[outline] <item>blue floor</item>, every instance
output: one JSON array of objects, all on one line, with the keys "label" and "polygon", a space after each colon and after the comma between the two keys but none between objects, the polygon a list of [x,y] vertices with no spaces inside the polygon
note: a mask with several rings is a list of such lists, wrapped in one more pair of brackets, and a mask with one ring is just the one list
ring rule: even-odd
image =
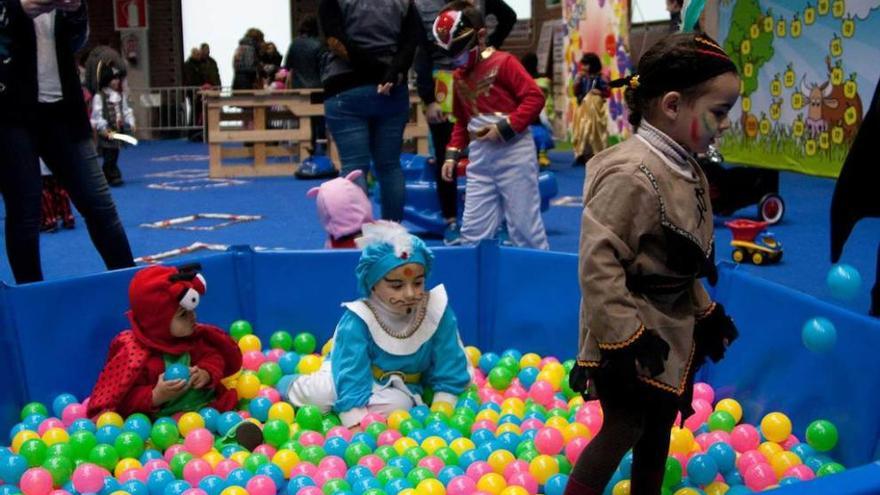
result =
[{"label": "blue floor", "polygon": [[[213,187],[200,187],[219,184],[207,181],[207,145],[179,141],[142,142],[139,147],[123,151],[120,161],[126,184],[113,192],[135,256],[151,255],[201,242],[215,244],[247,244],[269,248],[318,249],[322,247],[325,235],[317,220],[314,201],[305,196],[307,190],[318,183],[287,178],[245,179],[240,183]],[[743,264],[742,269],[822,299],[831,298],[823,281],[829,268],[829,206],[834,184],[833,180],[783,173],[781,180],[781,193],[787,204],[787,213],[784,221],[772,229],[785,246],[785,258],[780,265],[757,267]],[[41,235],[44,276],[50,280],[102,271],[103,265],[90,241],[80,217],[75,230]],[[866,312],[869,299],[868,292],[873,281],[878,243],[880,239],[880,219],[868,219],[859,224],[846,248],[843,261],[857,267],[864,279],[861,294],[853,301],[836,303],[860,312]],[[544,216],[551,246],[555,251],[576,252],[581,210],[577,199],[567,206],[553,206]],[[160,230],[145,228],[139,225],[198,213],[223,213],[264,216],[260,221],[237,224],[211,231]],[[553,153],[551,169],[557,173],[560,197],[582,195],[584,168],[570,168],[570,153]],[[719,260],[729,258],[730,233],[719,218],[716,223]],[[11,283],[12,275],[4,256],[0,262],[0,280]],[[179,190],[156,189],[147,186],[163,183]],[[738,212],[749,219],[755,214],[754,207]],[[200,221],[194,225],[210,225],[213,221]],[[429,238],[429,244],[438,245],[438,240]]]}]

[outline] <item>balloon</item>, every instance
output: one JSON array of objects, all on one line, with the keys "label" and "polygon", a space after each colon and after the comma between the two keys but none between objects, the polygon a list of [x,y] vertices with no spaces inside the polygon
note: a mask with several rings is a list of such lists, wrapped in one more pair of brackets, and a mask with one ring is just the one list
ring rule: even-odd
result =
[{"label": "balloon", "polygon": [[831,321],[825,318],[818,317],[808,320],[804,325],[802,331],[802,340],[805,347],[809,350],[815,353],[823,353],[830,352],[835,346],[837,338],[837,332],[835,327]]},{"label": "balloon", "polygon": [[840,300],[851,300],[857,296],[861,287],[862,279],[858,271],[850,265],[846,264],[835,264],[829,271],[826,278],[826,282],[832,296]]},{"label": "balloon", "polygon": [[838,439],[838,434],[836,426],[828,420],[815,420],[807,427],[806,434],[806,438],[808,445],[818,451],[823,452],[831,450],[836,446]]}]

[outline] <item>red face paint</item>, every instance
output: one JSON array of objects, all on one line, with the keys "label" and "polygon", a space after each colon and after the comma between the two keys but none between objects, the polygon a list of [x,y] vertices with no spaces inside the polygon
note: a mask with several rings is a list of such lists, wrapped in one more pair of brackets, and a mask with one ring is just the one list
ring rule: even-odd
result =
[{"label": "red face paint", "polygon": [[413,273],[413,270],[409,267],[405,267],[403,271],[403,274],[408,277],[411,277]]},{"label": "red face paint", "polygon": [[699,122],[695,116],[692,120],[690,127],[690,136],[694,144],[699,143],[700,139],[699,130]]}]

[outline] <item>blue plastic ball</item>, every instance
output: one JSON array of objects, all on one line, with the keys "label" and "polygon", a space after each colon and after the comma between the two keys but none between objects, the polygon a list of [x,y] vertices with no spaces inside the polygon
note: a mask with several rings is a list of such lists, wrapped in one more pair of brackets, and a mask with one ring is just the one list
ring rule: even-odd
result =
[{"label": "blue plastic ball", "polygon": [[847,264],[835,264],[829,271],[826,278],[827,285],[833,297],[837,299],[846,301],[854,299],[859,293],[862,282],[861,276],[855,268]]},{"label": "blue plastic ball", "polygon": [[718,469],[721,473],[726,473],[734,468],[736,459],[736,453],[732,447],[727,443],[722,442],[718,442],[713,444],[707,449],[707,453],[715,462]]},{"label": "blue plastic ball", "polygon": [[292,382],[296,377],[298,375],[288,374],[282,376],[275,385],[276,390],[283,396],[286,396]]},{"label": "blue plastic ball", "polygon": [[420,405],[410,409],[409,413],[412,418],[420,422],[424,422],[426,418],[430,415],[430,409],[425,405]]},{"label": "blue plastic ball", "polygon": [[412,484],[405,478],[399,478],[391,481],[385,486],[386,493],[394,493],[396,494],[408,488],[412,488]]},{"label": "blue plastic ball", "polygon": [[736,485],[734,486],[730,486],[729,490],[727,491],[725,495],[750,495],[755,493],[744,485]]},{"label": "blue plastic ball", "polygon": [[139,480],[135,479],[131,479],[121,485],[120,489],[125,491],[132,495],[149,495],[149,491],[145,483]]},{"label": "blue plastic ball", "polygon": [[705,485],[712,482],[719,473],[719,468],[712,456],[704,454],[696,454],[687,462],[687,468],[688,478],[694,483],[698,485]]},{"label": "blue plastic ball", "polygon": [[444,485],[448,485],[451,480],[455,477],[465,475],[465,471],[461,468],[457,466],[446,466],[440,470],[436,478],[444,484]]},{"label": "blue plastic ball", "polygon": [[37,432],[39,425],[48,418],[44,415],[38,414],[33,414],[26,417],[22,422],[26,428]]},{"label": "blue plastic ball", "polygon": [[522,357],[522,353],[519,351],[515,349],[507,349],[502,353],[501,357],[513,357],[518,362],[520,361]]},{"label": "blue plastic ball", "polygon": [[147,481],[147,485],[150,495],[163,495],[166,486],[174,480],[174,475],[170,470],[162,469],[158,469],[151,472],[148,476]]},{"label": "blue plastic ball", "polygon": [[228,458],[236,452],[244,450],[240,445],[236,444],[226,445],[221,451],[221,455],[222,454],[224,458]]},{"label": "blue plastic ball", "polygon": [[568,481],[568,476],[564,474],[556,474],[549,478],[544,486],[545,495],[563,495],[566,486]]},{"label": "blue plastic ball", "polygon": [[271,463],[262,465],[258,468],[255,474],[267,476],[272,479],[276,487],[283,486],[285,481],[285,477],[283,472],[280,467],[274,464]]},{"label": "blue plastic ball", "polygon": [[270,400],[264,397],[257,397],[252,399],[248,405],[248,409],[251,415],[259,421],[264,422],[268,419],[268,414],[272,404]]},{"label": "blue plastic ball", "polygon": [[141,463],[143,465],[150,461],[150,460],[163,459],[162,453],[157,450],[153,449],[146,449],[140,457],[139,460]]},{"label": "blue plastic ball", "polygon": [[22,493],[16,485],[0,485],[0,495],[19,495]]},{"label": "blue plastic ball", "polygon": [[394,457],[387,462],[387,466],[395,467],[400,469],[405,473],[403,474],[408,474],[414,467],[413,463],[408,458],[402,457]]},{"label": "blue plastic ball", "polygon": [[216,475],[208,475],[199,482],[198,487],[203,490],[209,495],[219,495],[227,486],[226,482],[223,479]]},{"label": "blue plastic ball", "polygon": [[533,385],[536,380],[538,375],[540,372],[537,368],[533,367],[527,367],[520,370],[518,377],[523,387],[527,389]]},{"label": "blue plastic ball", "polygon": [[303,488],[316,486],[316,484],[310,477],[303,475],[298,475],[291,478],[287,486],[287,495],[296,495],[298,491]]},{"label": "blue plastic ball", "polygon": [[163,418],[159,418],[154,421],[154,426],[159,425],[165,423],[176,427],[177,426],[177,422],[172,418],[168,417],[161,417]]},{"label": "blue plastic ball", "polygon": [[121,489],[121,485],[118,480],[111,476],[107,476],[109,477],[105,477],[103,482],[104,484],[103,488],[100,490],[99,495],[109,495]]},{"label": "blue plastic ball", "polygon": [[236,468],[229,473],[226,480],[229,486],[238,486],[244,488],[249,480],[254,476],[247,469],[241,468]]},{"label": "blue plastic ball", "polygon": [[19,432],[29,429],[22,423],[17,423],[10,429],[9,436],[9,441],[11,442]]},{"label": "blue plastic ball", "polygon": [[178,481],[173,481],[166,486],[163,495],[181,495],[192,486],[187,481],[176,480]]},{"label": "blue plastic ball", "polygon": [[81,418],[73,421],[67,430],[70,435],[79,431],[88,431],[92,433],[96,433],[97,429],[95,423],[85,418]]},{"label": "blue plastic ball", "polygon": [[52,410],[54,415],[59,418],[61,417],[65,407],[70,404],[76,403],[77,401],[76,397],[71,394],[61,394],[56,396],[52,404]]},{"label": "blue plastic ball", "polygon": [[217,420],[217,432],[221,435],[225,435],[235,426],[242,422],[243,420],[239,414],[230,411],[222,414]]},{"label": "blue plastic ball", "polygon": [[343,457],[346,449],[349,445],[347,441],[343,438],[339,437],[329,437],[325,442],[323,447],[326,454],[330,456]]},{"label": "blue plastic ball", "polygon": [[113,445],[116,439],[122,431],[121,428],[114,425],[105,425],[97,430],[96,435],[97,440],[99,444],[106,444]]},{"label": "blue plastic ball", "polygon": [[816,454],[816,450],[806,442],[795,444],[790,450],[797,455],[801,459],[805,459],[812,456]]},{"label": "blue plastic ball", "polygon": [[816,353],[825,353],[830,351],[834,348],[837,338],[837,332],[832,322],[825,318],[818,317],[810,319],[806,322],[802,330],[802,339],[805,347],[809,350]]},{"label": "blue plastic ball", "polygon": [[360,495],[369,490],[376,489],[381,489],[382,487],[378,480],[374,478],[370,477],[356,480],[355,482],[351,483],[353,492]]},{"label": "blue plastic ball", "polygon": [[301,358],[300,355],[295,352],[288,352],[279,357],[278,363],[282,371],[286,375],[292,375],[297,372],[297,368]]},{"label": "blue plastic ball", "polygon": [[23,474],[28,468],[28,462],[24,457],[17,455],[10,455],[4,459],[0,465],[0,477],[6,484],[17,484]]},{"label": "blue plastic ball", "polygon": [[361,432],[353,435],[351,443],[355,443],[358,442],[366,444],[371,450],[375,450],[377,447],[376,439],[374,439],[371,435]]},{"label": "blue plastic ball", "polygon": [[355,465],[348,469],[345,479],[352,485],[358,481],[363,479],[370,478],[374,475],[372,473],[368,468],[359,465]]},{"label": "blue plastic ball", "polygon": [[189,380],[190,376],[190,371],[188,367],[181,364],[173,364],[166,367],[164,374],[164,378],[166,381],[179,380]]},{"label": "blue plastic ball", "polygon": [[482,354],[479,360],[479,366],[482,371],[487,375],[496,365],[501,358],[496,354],[490,352]]},{"label": "blue plastic ball", "polygon": [[138,435],[143,440],[147,440],[150,436],[152,425],[149,419],[139,415],[137,416],[132,416],[127,419],[123,425],[122,430],[125,432],[132,432]]},{"label": "blue plastic ball", "polygon": [[211,431],[216,431],[216,424],[220,414],[215,408],[207,407],[200,410],[199,413],[202,417],[205,423],[205,428]]}]

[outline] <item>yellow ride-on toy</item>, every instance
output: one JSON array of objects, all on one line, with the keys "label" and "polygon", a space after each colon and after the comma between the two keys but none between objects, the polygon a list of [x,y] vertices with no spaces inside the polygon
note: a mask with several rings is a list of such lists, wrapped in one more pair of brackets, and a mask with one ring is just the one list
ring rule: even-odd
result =
[{"label": "yellow ride-on toy", "polygon": [[742,219],[735,219],[724,223],[730,229],[733,235],[731,245],[734,249],[732,253],[732,260],[738,263],[748,260],[757,265],[768,263],[775,263],[781,260],[783,253],[782,245],[771,232],[764,230],[769,223]]}]

